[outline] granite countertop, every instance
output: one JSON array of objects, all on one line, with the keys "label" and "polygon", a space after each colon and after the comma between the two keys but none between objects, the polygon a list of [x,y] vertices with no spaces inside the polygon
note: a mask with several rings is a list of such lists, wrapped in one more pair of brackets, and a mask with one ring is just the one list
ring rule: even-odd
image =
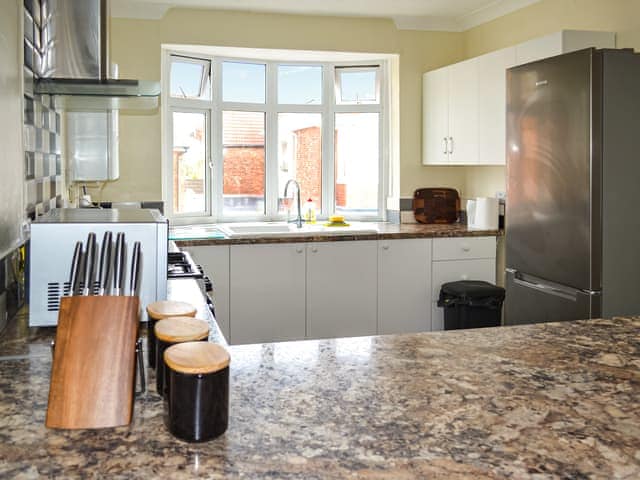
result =
[{"label": "granite countertop", "polygon": [[[235,346],[229,347],[231,357],[230,422],[228,431],[216,440],[202,444],[189,444],[173,438],[163,425],[163,406],[150,377],[151,390],[135,399],[134,421],[130,426],[100,430],[57,431],[44,428],[51,357],[28,348],[36,344],[46,348],[46,332],[17,334],[9,343],[13,349],[24,346],[24,354],[0,358],[0,477],[194,478],[340,479],[347,478],[397,479],[424,478],[468,479],[533,478],[640,478],[640,317],[458,331]],[[185,283],[184,291],[172,290],[173,299],[195,292]],[[2,356],[7,343],[0,340]]]},{"label": "granite countertop", "polygon": [[[225,236],[223,232],[211,233],[216,231],[216,225],[200,226],[199,225],[175,227],[171,229],[174,236],[169,235],[181,247],[210,245],[241,244],[288,243],[363,240],[374,240],[416,238],[495,236],[503,235],[501,230],[470,230],[467,225],[458,223],[452,224],[393,224],[385,222],[360,222],[358,226],[363,226],[376,231],[349,234],[345,233],[338,234],[325,232],[310,232],[306,234],[289,235],[285,234],[281,235],[274,234],[262,236],[253,236],[229,238]],[[193,234],[189,234],[189,228],[193,229]]]}]

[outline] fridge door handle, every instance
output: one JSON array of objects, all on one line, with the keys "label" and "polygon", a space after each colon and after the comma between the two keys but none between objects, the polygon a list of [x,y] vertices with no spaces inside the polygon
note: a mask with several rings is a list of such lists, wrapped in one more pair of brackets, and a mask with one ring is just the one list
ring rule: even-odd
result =
[{"label": "fridge door handle", "polygon": [[443,137],[443,154],[445,154],[445,156],[448,152],[448,144],[447,137]]},{"label": "fridge door handle", "polygon": [[578,291],[571,291],[555,287],[551,285],[538,282],[533,282],[523,279],[520,273],[513,269],[506,269],[507,273],[513,274],[514,278],[514,283],[521,286],[539,291],[572,301],[577,302]]}]

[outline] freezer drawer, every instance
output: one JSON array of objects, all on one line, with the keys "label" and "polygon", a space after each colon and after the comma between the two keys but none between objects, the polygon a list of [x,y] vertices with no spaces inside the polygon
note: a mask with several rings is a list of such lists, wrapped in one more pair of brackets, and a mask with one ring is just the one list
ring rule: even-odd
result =
[{"label": "freezer drawer", "polygon": [[601,294],[591,294],[578,290],[543,281],[534,277],[527,277],[507,268],[506,277],[506,289],[504,325],[513,325],[597,318],[601,311]]}]

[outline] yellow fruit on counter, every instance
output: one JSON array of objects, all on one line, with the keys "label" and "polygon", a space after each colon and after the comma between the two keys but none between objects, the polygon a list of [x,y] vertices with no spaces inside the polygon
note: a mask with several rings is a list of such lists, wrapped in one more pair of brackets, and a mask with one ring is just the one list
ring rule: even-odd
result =
[{"label": "yellow fruit on counter", "polygon": [[345,217],[342,215],[333,215],[329,217],[329,222],[332,223],[344,223]]}]

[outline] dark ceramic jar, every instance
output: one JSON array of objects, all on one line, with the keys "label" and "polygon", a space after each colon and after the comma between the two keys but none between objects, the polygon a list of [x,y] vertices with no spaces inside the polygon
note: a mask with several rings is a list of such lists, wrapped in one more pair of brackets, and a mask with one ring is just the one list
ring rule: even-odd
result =
[{"label": "dark ceramic jar", "polygon": [[167,379],[169,386],[165,403],[165,420],[168,430],[177,438],[190,442],[204,442],[215,438],[224,433],[228,425],[229,399],[229,355],[223,347],[217,344],[206,342],[187,342],[170,346],[164,353],[164,360],[167,370]]}]

